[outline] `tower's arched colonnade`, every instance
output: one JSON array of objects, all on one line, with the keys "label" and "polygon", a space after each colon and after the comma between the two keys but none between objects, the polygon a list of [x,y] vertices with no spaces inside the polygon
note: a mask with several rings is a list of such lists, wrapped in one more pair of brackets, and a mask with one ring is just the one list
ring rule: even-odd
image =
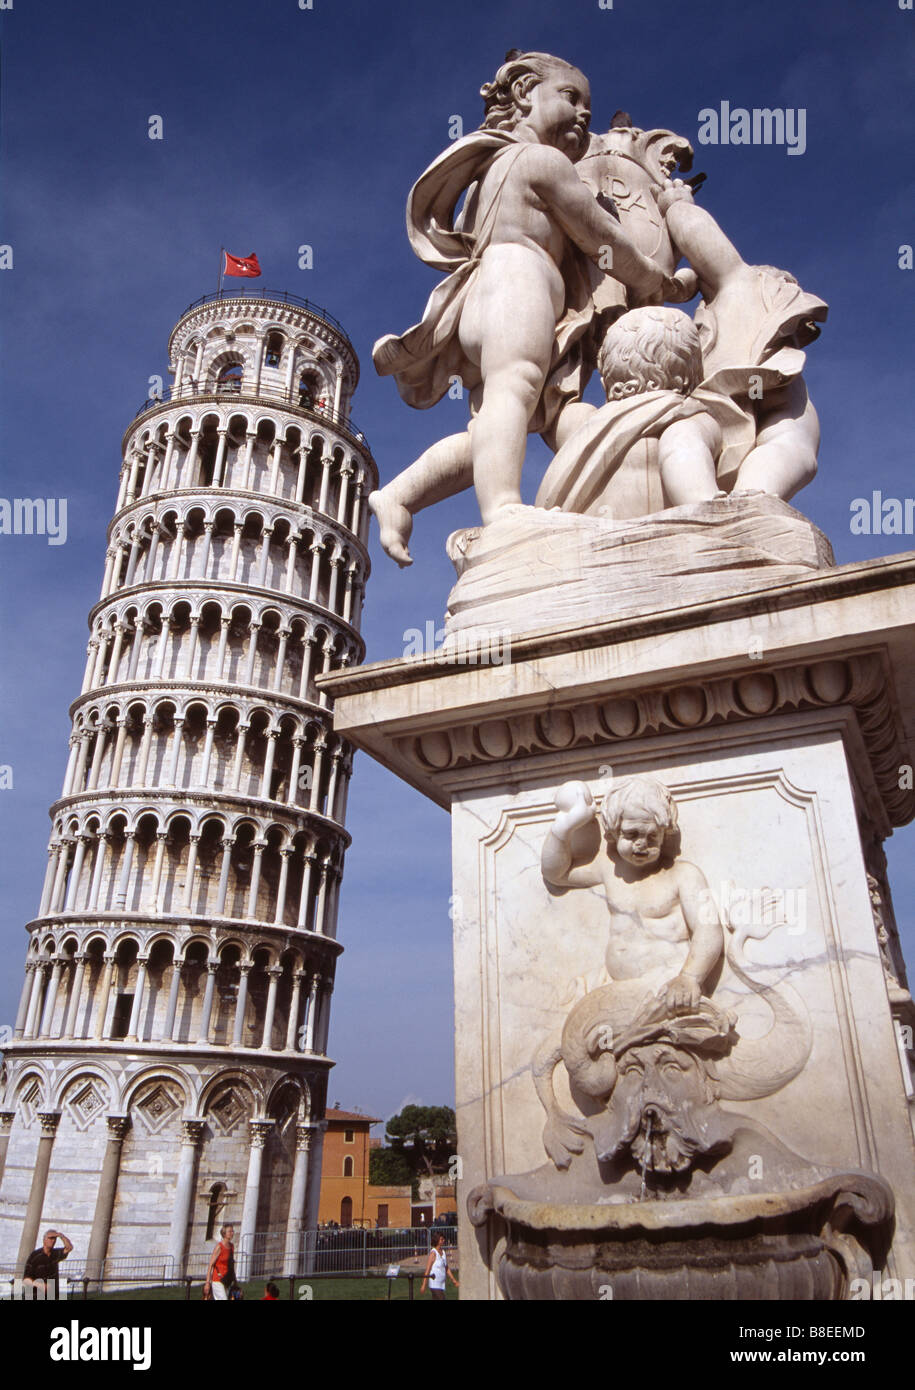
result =
[{"label": "tower's arched colonnade", "polygon": [[0,1264],[16,1273],[49,1222],[75,1240],[72,1269],[112,1275],[138,1259],[165,1257],[176,1274],[203,1251],[220,1223],[234,1221],[246,1253],[256,1232],[280,1233],[284,1268],[301,1268],[302,1232],[316,1221],[327,1080],[329,1011],[338,954],[337,923],[352,750],[338,735],[315,677],[363,659],[359,626],[368,572],[366,497],[377,484],[376,464],[348,414],[359,366],[347,337],[329,314],[289,296],[210,296],[187,310],[170,337],[169,358],[174,382],[168,398],[149,400],[126,433],[100,598],[89,615],[90,634],[81,692],[71,707],[72,734],[61,796],[52,807],[47,872],[29,937],[24,984],[0,1082]]}]

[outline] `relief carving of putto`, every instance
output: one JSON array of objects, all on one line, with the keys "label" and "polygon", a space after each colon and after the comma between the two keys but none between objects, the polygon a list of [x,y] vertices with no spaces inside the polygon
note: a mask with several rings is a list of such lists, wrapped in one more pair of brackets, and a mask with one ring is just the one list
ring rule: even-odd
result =
[{"label": "relief carving of putto", "polygon": [[[798,1156],[749,1113],[727,1109],[722,1101],[754,1101],[783,1089],[805,1067],[813,1045],[809,1012],[797,992],[782,979],[767,983],[743,953],[746,930],[735,931],[720,913],[702,870],[680,856],[677,804],[667,787],[652,777],[628,777],[610,785],[598,808],[584,783],[567,782],[556,793],[557,814],[542,845],[542,873],[549,892],[582,889],[602,894],[609,912],[604,980],[586,983],[555,1037],[542,1040],[532,1061],[532,1079],[546,1115],[542,1141],[549,1162],[527,1174],[494,1178],[471,1193],[467,1205],[475,1225],[502,1220],[510,1234],[499,1258],[499,1278],[508,1297],[588,1296],[594,1280],[614,1277],[615,1297],[705,1297],[697,1290],[712,1269],[736,1286],[739,1270],[746,1289],[739,1297],[840,1297],[850,1278],[869,1270],[875,1227],[884,1227],[892,1210],[892,1193],[877,1175],[838,1173]],[[762,1037],[742,1037],[739,999],[766,1003],[772,1024]],[[645,1240],[652,1229],[673,1247],[700,1234],[706,1249],[696,1267],[693,1244],[681,1257]],[[554,1088],[560,1065],[578,1114],[562,1108]],[[775,919],[751,933],[758,938],[779,924]]]}]

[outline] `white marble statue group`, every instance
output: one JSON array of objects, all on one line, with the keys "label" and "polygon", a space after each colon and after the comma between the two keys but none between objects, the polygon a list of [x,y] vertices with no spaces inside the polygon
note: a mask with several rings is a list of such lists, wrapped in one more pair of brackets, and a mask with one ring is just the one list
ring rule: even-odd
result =
[{"label": "white marble statue group", "polygon": [[[666,130],[640,130],[621,112],[606,135],[590,136],[590,85],[580,70],[549,54],[513,51],[482,90],[486,111],[480,129],[450,145],[423,173],[409,195],[406,226],[416,255],[448,276],[434,290],[420,324],[376,343],[373,356],[378,372],[393,376],[406,403],[429,408],[459,382],[471,403],[468,429],[439,441],[370,499],[386,552],[402,566],[411,563],[407,547],[415,512],[474,485],[484,526],[522,511],[521,482],[528,433],[540,433],[554,454],[535,505],[620,520],[737,494],[767,493],[786,500],[813,478],[819,427],[803,381],[804,347],[817,335],[827,307],[782,270],[746,263],[710,214],[694,202],[692,186],[672,175],[691,168],[690,142]],[[608,401],[599,408],[581,399],[596,367]],[[694,316],[673,307],[701,295]]]}]

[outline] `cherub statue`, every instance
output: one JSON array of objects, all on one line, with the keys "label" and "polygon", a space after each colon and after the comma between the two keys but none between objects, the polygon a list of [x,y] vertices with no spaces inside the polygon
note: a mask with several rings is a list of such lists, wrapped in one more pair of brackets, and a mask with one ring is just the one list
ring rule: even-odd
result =
[{"label": "cherub statue", "polygon": [[[702,346],[706,388],[744,400],[755,423],[755,438],[739,462],[734,459],[733,492],[764,491],[787,500],[811,481],[816,471],[820,424],[801,375],[805,362],[804,347],[817,337],[828,308],[822,300],[803,291],[791,274],[776,267],[747,264],[707,210],[694,205],[691,188],[677,179],[658,194],[658,203],[676,245],[697,274],[702,300],[694,315]],[[747,384],[755,378],[762,394],[747,393]]]},{"label": "cherub statue", "polygon": [[[652,424],[646,427],[657,437],[659,478],[667,506],[727,496],[718,484],[716,467],[723,445],[721,414],[731,405],[726,398],[711,397],[697,390],[703,377],[700,338],[693,320],[681,310],[659,307],[631,310],[608,328],[599,354],[598,367],[609,402],[626,402],[619,415],[627,437],[631,431],[641,402],[633,399],[652,392]],[[658,408],[666,398],[658,392],[674,392],[678,400],[667,396],[668,408],[659,416]]]},{"label": "cherub statue", "polygon": [[[668,272],[685,255],[689,267],[677,272],[685,290],[691,276],[703,296],[692,324],[683,313],[636,310],[622,316],[615,285],[597,286],[594,301],[604,323],[611,321],[598,359],[609,403],[598,410],[580,401],[574,414],[578,429],[562,443],[539,488],[536,505],[621,519],[658,512],[663,507],[739,494],[768,493],[787,501],[811,480],[816,473],[820,425],[804,384],[805,348],[817,335],[828,306],[802,289],[792,275],[773,267],[747,264],[708,211],[694,204],[691,186],[669,177],[675,160],[688,168],[692,150],[667,131],[645,132],[632,129],[592,138],[583,177],[595,191],[613,190],[623,224],[642,248]],[[682,455],[675,468],[667,467],[674,452]],[[690,399],[677,401],[671,391]]]},{"label": "cherub statue", "polygon": [[564,783],[555,797],[559,810],[542,848],[541,866],[544,879],[555,887],[602,888],[610,914],[606,964],[611,979],[648,978],[660,982],[659,995],[668,1011],[696,1008],[702,995],[703,986],[723,954],[723,930],[705,876],[697,866],[677,857],[677,809],[669,790],[654,778],[635,776],[616,782],[605,796],[598,817],[606,835],[607,851],[585,864],[574,866],[570,839],[576,830],[592,822],[598,814],[589,789],[581,782]]},{"label": "cherub statue", "polygon": [[[694,292],[695,275],[687,286],[638,250],[619,222],[584,184],[573,167],[587,147],[590,112],[590,86],[581,71],[552,55],[511,51],[491,82],[484,85],[485,117],[482,128],[451,146],[423,174],[411,192],[407,210],[408,233],[415,252],[427,263],[452,273],[431,295],[422,322],[400,337],[388,335],[377,342],[372,355],[379,374],[393,375],[406,402],[423,409],[440,400],[456,377],[469,392],[473,419],[467,431],[439,441],[399,476],[369,498],[386,552],[402,566],[411,563],[407,545],[415,512],[474,484],[484,525],[521,506],[520,482],[528,432],[541,432],[557,448],[575,427],[561,422],[568,405],[580,403],[583,366],[574,353],[594,317],[590,263],[612,257],[612,276],[629,289],[636,304],[683,298]],[[455,205],[466,190],[464,208],[455,219]]]}]

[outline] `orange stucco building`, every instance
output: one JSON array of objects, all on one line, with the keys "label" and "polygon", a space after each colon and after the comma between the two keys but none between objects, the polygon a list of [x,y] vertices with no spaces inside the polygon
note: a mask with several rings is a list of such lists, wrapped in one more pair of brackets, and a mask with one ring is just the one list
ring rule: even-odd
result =
[{"label": "orange stucco building", "polygon": [[411,1185],[384,1187],[371,1185],[369,1179],[370,1127],[379,1122],[378,1118],[333,1107],[326,1111],[327,1128],[324,1139],[318,1223],[337,1222],[340,1226],[391,1227],[409,1227],[411,1223]]}]

